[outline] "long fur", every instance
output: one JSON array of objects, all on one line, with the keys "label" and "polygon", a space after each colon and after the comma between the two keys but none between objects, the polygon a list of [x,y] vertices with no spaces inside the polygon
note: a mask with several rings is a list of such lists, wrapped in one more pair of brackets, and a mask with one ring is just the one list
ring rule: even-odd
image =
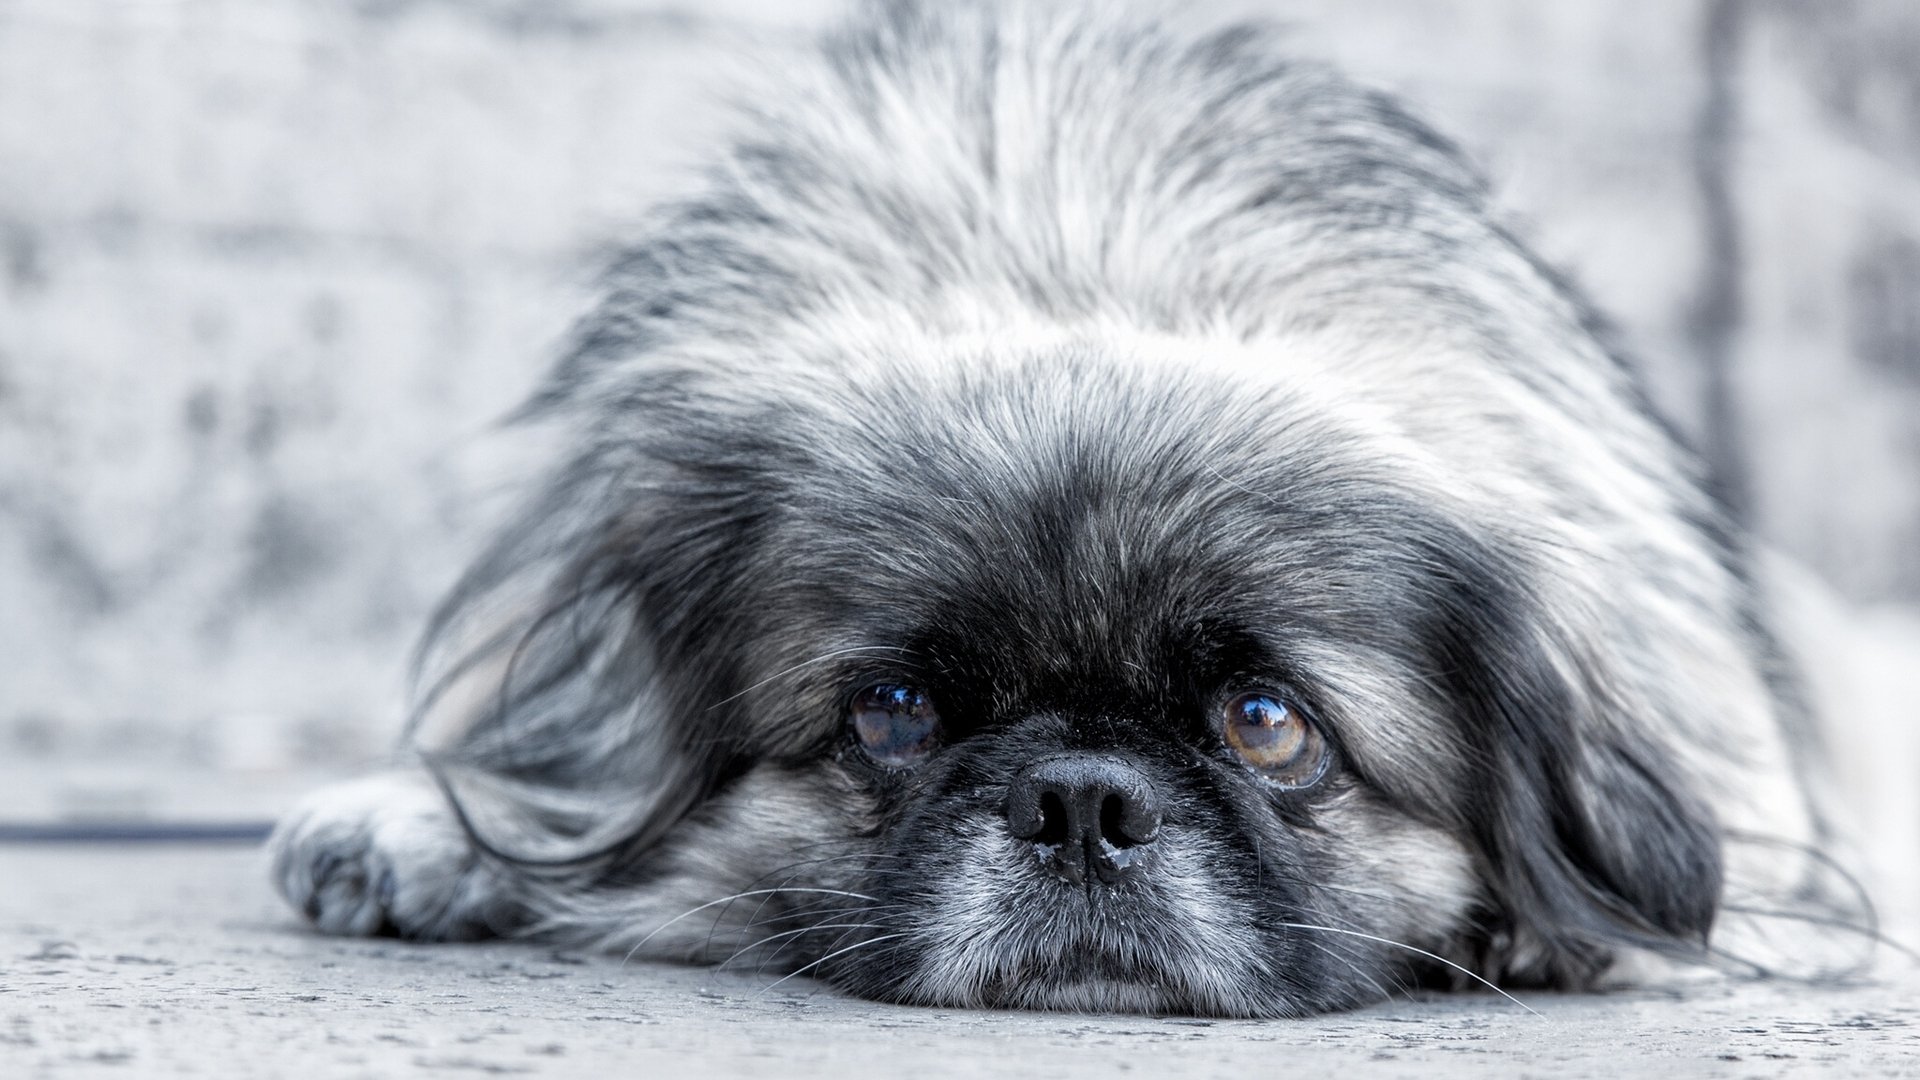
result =
[{"label": "long fur", "polygon": [[[430,938],[527,933],[690,961],[746,957],[881,998],[918,1002],[1286,1015],[1359,1004],[1421,979],[1590,987],[1641,955],[1709,958],[1728,896],[1818,906],[1815,865],[1783,854],[1822,836],[1803,789],[1798,685],[1748,585],[1741,541],[1577,293],[1505,230],[1461,153],[1395,104],[1287,51],[1259,26],[1200,33],[1062,4],[876,4],[747,106],[702,193],[670,207],[612,269],[605,297],[527,412],[568,440],[550,479],[454,591],[427,636],[415,733],[431,768],[309,803],[275,840],[281,887],[326,929]],[[1023,764],[1060,749],[1125,752],[1170,800],[1153,874],[1111,894],[1063,897],[1006,829],[1006,782]],[[1249,678],[1295,689],[1336,745],[1336,772],[1310,792],[1274,793],[1223,753],[1200,716],[1211,693]],[[846,694],[879,678],[935,687],[949,744],[919,769],[875,769],[846,736]]]}]

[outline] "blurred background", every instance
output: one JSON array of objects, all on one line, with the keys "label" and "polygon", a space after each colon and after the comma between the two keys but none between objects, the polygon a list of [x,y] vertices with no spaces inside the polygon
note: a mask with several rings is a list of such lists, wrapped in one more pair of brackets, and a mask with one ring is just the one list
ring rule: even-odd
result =
[{"label": "blurred background", "polygon": [[[489,431],[534,381],[590,298],[593,262],[656,198],[688,187],[713,128],[723,62],[749,48],[796,48],[844,7],[828,0],[0,0],[0,819],[269,814],[308,781],[379,757],[397,733],[405,658],[423,618],[498,513],[518,464]],[[1920,4],[1907,0],[1195,0],[1182,18],[1259,14],[1292,23],[1301,48],[1401,94],[1482,161],[1535,246],[1585,284],[1646,368],[1658,401],[1728,478],[1730,495],[1762,536],[1824,577],[1884,640],[1920,641]]]}]

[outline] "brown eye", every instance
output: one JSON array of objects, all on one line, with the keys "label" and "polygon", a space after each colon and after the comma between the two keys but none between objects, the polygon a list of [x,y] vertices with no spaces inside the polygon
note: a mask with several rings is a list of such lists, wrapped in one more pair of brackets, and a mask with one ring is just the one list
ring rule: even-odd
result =
[{"label": "brown eye", "polygon": [[913,764],[930,754],[937,745],[940,727],[939,718],[929,697],[917,688],[891,684],[881,684],[859,691],[849,703],[849,721],[864,751],[877,762],[892,768]]},{"label": "brown eye", "polygon": [[1324,774],[1329,760],[1326,744],[1315,725],[1298,709],[1281,696],[1262,692],[1248,692],[1231,697],[1223,707],[1222,736],[1226,744],[1244,761],[1272,783],[1291,788],[1310,786]]}]

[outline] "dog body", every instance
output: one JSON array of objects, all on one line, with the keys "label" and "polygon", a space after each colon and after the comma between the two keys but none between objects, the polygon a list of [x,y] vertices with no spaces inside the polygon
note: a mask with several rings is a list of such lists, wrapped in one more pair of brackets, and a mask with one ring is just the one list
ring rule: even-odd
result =
[{"label": "dog body", "polygon": [[417,731],[431,766],[323,792],[285,822],[274,842],[277,882],[324,930],[440,939],[526,933],[683,960],[754,959],[885,1000],[1289,1016],[1370,1001],[1418,979],[1589,986],[1638,955],[1703,956],[1731,891],[1774,898],[1808,887],[1809,863],[1790,853],[1821,835],[1805,792],[1800,693],[1748,582],[1740,542],[1576,294],[1497,223],[1480,180],[1453,149],[1385,98],[1283,54],[1257,29],[1193,35],[1051,5],[901,4],[876,8],[753,105],[705,193],[669,209],[611,273],[607,297],[528,412],[567,440],[551,479],[452,595],[427,638]]}]

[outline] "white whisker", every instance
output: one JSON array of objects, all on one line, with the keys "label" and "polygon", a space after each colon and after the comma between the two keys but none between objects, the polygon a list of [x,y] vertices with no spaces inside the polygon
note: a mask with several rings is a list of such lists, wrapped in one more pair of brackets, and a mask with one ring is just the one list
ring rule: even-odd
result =
[{"label": "white whisker", "polygon": [[879,904],[879,899],[865,894],[831,889],[804,887],[780,887],[775,889],[752,890],[720,898],[697,906],[661,924],[630,948],[623,958],[623,965],[630,960],[635,953],[663,931],[684,919],[705,910],[749,896],[774,894],[783,892],[802,893],[817,893],[843,896]]},{"label": "white whisker", "polygon": [[844,656],[873,652],[908,652],[907,648],[875,645],[851,647],[828,652],[799,663],[775,673],[709,706],[707,711],[711,711],[734,701],[785,676],[813,665]]},{"label": "white whisker", "polygon": [[909,936],[905,931],[872,938],[835,950],[804,966],[782,977],[755,994],[756,998],[765,994],[787,980],[802,974],[842,954],[890,940]]},{"label": "white whisker", "polygon": [[715,970],[724,970],[730,963],[753,950],[780,939],[817,931],[836,929],[854,930],[861,929],[885,929],[888,924],[875,922],[861,923],[826,923],[799,928],[769,935],[738,949],[726,959],[715,965]]},{"label": "white whisker", "polygon": [[1382,937],[1340,928],[1293,922],[1284,922],[1273,925],[1289,928],[1342,934],[1406,950],[1423,956],[1445,965],[1467,976],[1533,1015],[1543,1016],[1514,996],[1492,982],[1463,966],[1436,954],[1420,948]]}]

